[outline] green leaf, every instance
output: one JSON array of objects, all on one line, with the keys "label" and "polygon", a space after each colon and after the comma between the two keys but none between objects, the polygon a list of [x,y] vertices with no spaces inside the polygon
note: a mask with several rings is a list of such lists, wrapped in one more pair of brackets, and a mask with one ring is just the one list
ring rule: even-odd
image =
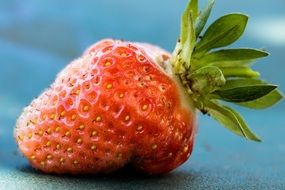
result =
[{"label": "green leaf", "polygon": [[260,137],[259,137],[250,130],[247,124],[240,114],[236,111],[233,109],[229,107],[225,106],[225,108],[226,108],[232,112],[236,117],[241,126],[242,126],[243,130],[246,135],[248,139],[253,140],[258,142],[262,142],[261,141]]},{"label": "green leaf", "polygon": [[260,79],[252,79],[244,78],[241,78],[237,79],[228,79],[222,89],[229,89],[239,87],[241,87],[255,85],[266,84],[264,85],[268,84],[264,81]]},{"label": "green leaf", "polygon": [[173,53],[174,54],[172,62],[173,66],[174,69],[176,73],[182,73],[190,68],[190,62],[192,54],[195,44],[196,40],[194,28],[192,15],[192,11],[193,7],[192,2],[196,2],[194,1],[190,1],[187,6],[183,14],[182,13],[181,21],[180,38],[177,43],[175,49]]},{"label": "green leaf", "polygon": [[264,109],[272,106],[278,102],[285,97],[281,94],[281,92],[276,89],[274,90],[268,94],[258,99],[251,101],[239,103],[237,104],[244,107],[246,107],[254,109]]},{"label": "green leaf", "polygon": [[196,37],[198,37],[204,28],[205,24],[206,24],[211,12],[213,6],[215,1],[213,0],[209,0],[208,3],[205,8],[204,8],[199,16],[196,21],[195,24]]},{"label": "green leaf", "polygon": [[191,88],[191,90],[200,94],[208,94],[218,89],[225,84],[225,79],[221,71],[218,67],[210,66],[205,66],[207,67],[203,67],[195,71],[186,77],[190,80]]},{"label": "green leaf", "polygon": [[248,17],[245,15],[237,13],[234,13],[223,16],[214,22],[206,31],[204,35],[201,40],[200,40],[196,46],[196,51],[199,52],[203,52],[211,49],[225,46],[229,45],[238,39],[243,33],[247,23]]},{"label": "green leaf", "polygon": [[203,65],[207,65],[214,64],[217,66],[221,65],[222,66],[226,66],[227,64],[232,65],[239,66],[239,63],[249,62],[256,59],[268,56],[269,55],[267,52],[260,50],[256,49],[243,48],[239,49],[224,49],[212,52],[205,55],[200,59],[199,64]]},{"label": "green leaf", "polygon": [[251,78],[255,78],[260,76],[259,72],[255,71],[250,68],[246,66],[243,66],[239,67],[219,67],[220,69],[223,73],[226,78],[233,77],[242,77]]},{"label": "green leaf", "polygon": [[190,9],[192,16],[193,21],[195,21],[197,18],[199,14],[198,4],[198,0],[191,0],[190,3]]},{"label": "green leaf", "polygon": [[[186,8],[182,16],[181,21],[181,32],[180,36],[181,44],[189,43],[189,46],[193,46],[194,48],[195,40],[197,38],[193,37],[195,38],[192,37],[195,36],[194,28],[193,23],[192,9],[191,4],[193,2],[190,2]],[[193,54],[192,53],[191,51],[189,55]]]},{"label": "green leaf", "polygon": [[224,84],[223,89],[230,89],[234,87],[240,87],[254,85],[262,84],[266,84],[266,82],[259,79],[229,79],[228,81],[227,79],[225,86]]},{"label": "green leaf", "polygon": [[238,102],[236,103],[251,101],[262,97],[266,95],[278,87],[276,85],[266,84],[259,84],[235,83],[229,83],[227,82],[223,87],[218,90],[214,92],[215,98],[230,102]]},{"label": "green leaf", "polygon": [[[216,62],[209,64],[204,64],[207,65],[216,66],[220,68],[242,68],[246,67],[250,69],[250,67],[255,61],[253,58],[252,60],[248,60],[234,61],[230,61]],[[252,70],[255,74],[254,73],[254,77],[259,76],[258,72]]]},{"label": "green leaf", "polygon": [[213,118],[219,122],[226,128],[232,132],[247,139],[255,141],[261,141],[250,129],[239,114],[235,111],[230,108],[218,104],[218,103],[210,101],[205,101],[205,105],[208,110],[208,112]]},{"label": "green leaf", "polygon": [[[262,109],[267,108],[272,106],[278,102],[284,97],[280,91],[276,89],[274,89],[274,90],[262,97],[252,101],[248,101],[244,102],[236,103],[238,105],[254,109]],[[248,86],[254,85],[267,84],[266,82],[259,79],[234,79],[232,80],[227,80],[226,84],[221,88],[224,89],[229,89],[233,87],[237,87]]]}]

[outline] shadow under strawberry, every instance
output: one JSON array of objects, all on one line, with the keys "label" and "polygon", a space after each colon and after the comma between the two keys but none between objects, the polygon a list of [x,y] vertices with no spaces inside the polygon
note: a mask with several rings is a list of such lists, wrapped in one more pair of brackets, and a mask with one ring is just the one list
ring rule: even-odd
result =
[{"label": "shadow under strawberry", "polygon": [[107,188],[116,189],[145,189],[143,188],[152,189],[159,189],[163,187],[165,189],[181,189],[187,187],[196,186],[200,184],[203,177],[200,173],[192,171],[177,171],[166,174],[152,176],[137,172],[136,170],[129,166],[123,168],[114,172],[107,174],[85,175],[59,175],[45,174],[32,168],[32,167],[28,165],[21,166],[18,170],[24,175],[34,176],[31,178],[31,183],[44,184],[46,183],[50,186],[44,187],[47,188],[56,187],[57,185],[65,188],[72,189],[82,188],[83,187],[87,189],[92,188],[109,189]]}]

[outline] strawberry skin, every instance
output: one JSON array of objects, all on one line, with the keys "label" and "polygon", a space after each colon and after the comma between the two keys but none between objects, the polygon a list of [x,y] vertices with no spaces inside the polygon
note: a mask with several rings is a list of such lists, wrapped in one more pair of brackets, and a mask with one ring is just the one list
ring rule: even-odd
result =
[{"label": "strawberry skin", "polygon": [[29,161],[33,167],[47,173],[65,173],[78,174],[111,172],[129,164],[141,171],[150,174],[157,174],[169,172],[185,162],[191,154],[196,131],[195,120],[195,112],[187,102],[183,91],[170,71],[169,54],[163,50],[148,44],[125,42],[106,39],[93,45],[78,59],[69,64],[57,77],[54,83],[28,106],[24,110],[17,122],[15,132],[15,137],[20,150]]}]

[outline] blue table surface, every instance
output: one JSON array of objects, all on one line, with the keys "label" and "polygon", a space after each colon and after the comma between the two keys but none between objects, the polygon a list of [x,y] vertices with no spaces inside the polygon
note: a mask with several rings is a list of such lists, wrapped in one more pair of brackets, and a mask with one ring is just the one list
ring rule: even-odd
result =
[{"label": "blue table surface", "polygon": [[[64,176],[46,175],[33,170],[18,152],[13,137],[14,124],[22,109],[27,104],[54,80],[55,75],[70,61],[80,55],[83,50],[91,44],[103,38],[109,37],[154,43],[171,51],[179,32],[179,18],[187,0],[174,1],[170,0],[153,0],[136,1],[130,0],[80,1],[64,0],[60,1],[52,0],[29,0],[25,1],[17,0],[0,0],[0,6],[0,175],[0,189],[150,189],[285,189],[285,105],[284,101],[272,108],[260,111],[254,111],[238,108],[245,117],[250,125],[263,139],[262,143],[249,142],[233,135],[210,118],[200,115],[199,120],[199,129],[193,154],[187,162],[171,173],[157,177],[150,177],[137,174],[130,169],[125,169],[111,175],[79,176]],[[281,89],[285,91],[284,63],[285,43],[285,2],[281,0],[264,1],[256,0],[247,1],[231,0],[218,0],[210,20],[212,21],[220,15],[230,12],[240,11],[245,12],[250,16],[249,26],[244,36],[235,46],[266,48],[272,55],[256,64],[255,68],[263,73],[263,77],[271,82],[279,84]],[[200,3],[205,5],[205,0]]]}]

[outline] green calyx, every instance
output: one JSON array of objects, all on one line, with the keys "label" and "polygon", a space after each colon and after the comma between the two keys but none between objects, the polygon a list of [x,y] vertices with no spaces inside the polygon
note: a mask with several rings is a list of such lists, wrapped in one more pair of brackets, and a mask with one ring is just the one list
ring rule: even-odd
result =
[{"label": "green calyx", "polygon": [[214,4],[214,0],[210,0],[205,8],[200,12],[198,8],[198,0],[191,0],[188,4],[181,18],[181,31],[179,39],[173,52],[172,65],[173,71],[183,86],[186,92],[196,108],[200,110],[202,113],[210,115],[228,129],[238,135],[254,141],[261,141],[260,138],[251,131],[244,120],[238,112],[231,108],[223,104],[223,102],[230,102],[245,107],[255,109],[263,109],[272,106],[284,97],[275,85],[269,84],[259,78],[260,74],[251,68],[252,63],[257,59],[265,57],[270,54],[262,50],[247,48],[224,48],[240,38],[244,31],[247,23],[248,16],[238,13],[233,13],[222,16],[209,26],[201,36],[201,33],[204,28]]}]

